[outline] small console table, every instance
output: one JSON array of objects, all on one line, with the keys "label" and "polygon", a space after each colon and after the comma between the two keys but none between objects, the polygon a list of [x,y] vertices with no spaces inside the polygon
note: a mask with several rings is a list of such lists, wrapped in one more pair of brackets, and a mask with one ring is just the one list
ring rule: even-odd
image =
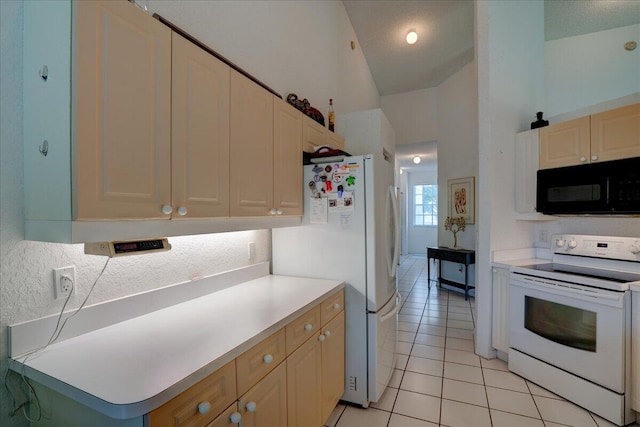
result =
[{"label": "small console table", "polygon": [[[430,264],[430,259],[438,259],[438,280],[441,285],[443,283],[452,286],[462,288],[464,288],[465,300],[468,300],[468,292],[469,288],[475,288],[475,286],[468,286],[468,271],[469,265],[475,264],[475,251],[471,250],[447,248],[438,246],[439,247],[427,247],[427,260],[429,289],[431,285]],[[446,279],[441,277],[441,270],[440,266],[442,260],[463,264],[465,265],[465,279],[463,284]]]}]

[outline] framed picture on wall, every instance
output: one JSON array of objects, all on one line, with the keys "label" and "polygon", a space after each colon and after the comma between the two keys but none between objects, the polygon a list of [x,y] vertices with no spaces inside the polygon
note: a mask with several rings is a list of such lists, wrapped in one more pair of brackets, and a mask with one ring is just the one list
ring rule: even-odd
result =
[{"label": "framed picture on wall", "polygon": [[458,217],[464,217],[466,224],[475,224],[475,177],[466,177],[462,178],[452,179],[448,180],[448,191],[449,209],[448,216],[453,218]]}]

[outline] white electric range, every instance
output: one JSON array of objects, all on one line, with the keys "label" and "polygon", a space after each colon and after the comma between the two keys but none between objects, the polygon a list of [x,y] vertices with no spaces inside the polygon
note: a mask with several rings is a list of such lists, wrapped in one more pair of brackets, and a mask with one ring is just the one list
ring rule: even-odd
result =
[{"label": "white electric range", "polygon": [[620,426],[634,422],[637,418],[631,407],[631,321],[633,311],[630,286],[640,284],[640,237],[634,238],[563,234],[553,236],[552,245],[553,258],[550,263],[512,267],[510,275],[510,296],[509,369],[514,372]]}]

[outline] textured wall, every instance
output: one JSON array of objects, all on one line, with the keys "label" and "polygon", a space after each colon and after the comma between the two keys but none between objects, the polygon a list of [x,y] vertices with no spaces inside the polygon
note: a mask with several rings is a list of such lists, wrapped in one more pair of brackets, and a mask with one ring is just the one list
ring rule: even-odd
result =
[{"label": "textured wall", "polygon": [[[83,245],[66,245],[23,241],[23,178],[22,67],[22,1],[0,0],[0,7],[0,62],[2,78],[0,82],[0,316],[0,375],[4,378],[8,351],[6,325],[37,318],[59,312],[63,302],[53,300],[52,268],[75,264],[77,271],[77,295],[71,300],[71,309],[79,306],[104,265],[107,258],[83,255]],[[248,241],[256,242],[255,262],[270,261],[270,231],[262,230],[173,238],[169,239],[173,247],[170,252],[142,256],[111,259],[88,303],[96,303],[133,294],[187,280],[248,265]],[[4,427],[29,425],[20,414],[11,418],[12,404],[4,385],[0,385],[0,424]]]}]

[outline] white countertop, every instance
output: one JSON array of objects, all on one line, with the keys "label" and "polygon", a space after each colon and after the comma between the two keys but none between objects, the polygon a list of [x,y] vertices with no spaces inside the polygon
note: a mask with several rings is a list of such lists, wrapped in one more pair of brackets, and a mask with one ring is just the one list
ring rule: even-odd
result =
[{"label": "white countertop", "polygon": [[[339,281],[276,276],[266,276],[187,301],[54,344],[27,359],[24,365],[26,376],[111,417],[121,419],[137,417],[155,409],[227,363],[328,296],[344,287],[344,283]],[[13,363],[11,369],[22,372],[22,363]]]}]

